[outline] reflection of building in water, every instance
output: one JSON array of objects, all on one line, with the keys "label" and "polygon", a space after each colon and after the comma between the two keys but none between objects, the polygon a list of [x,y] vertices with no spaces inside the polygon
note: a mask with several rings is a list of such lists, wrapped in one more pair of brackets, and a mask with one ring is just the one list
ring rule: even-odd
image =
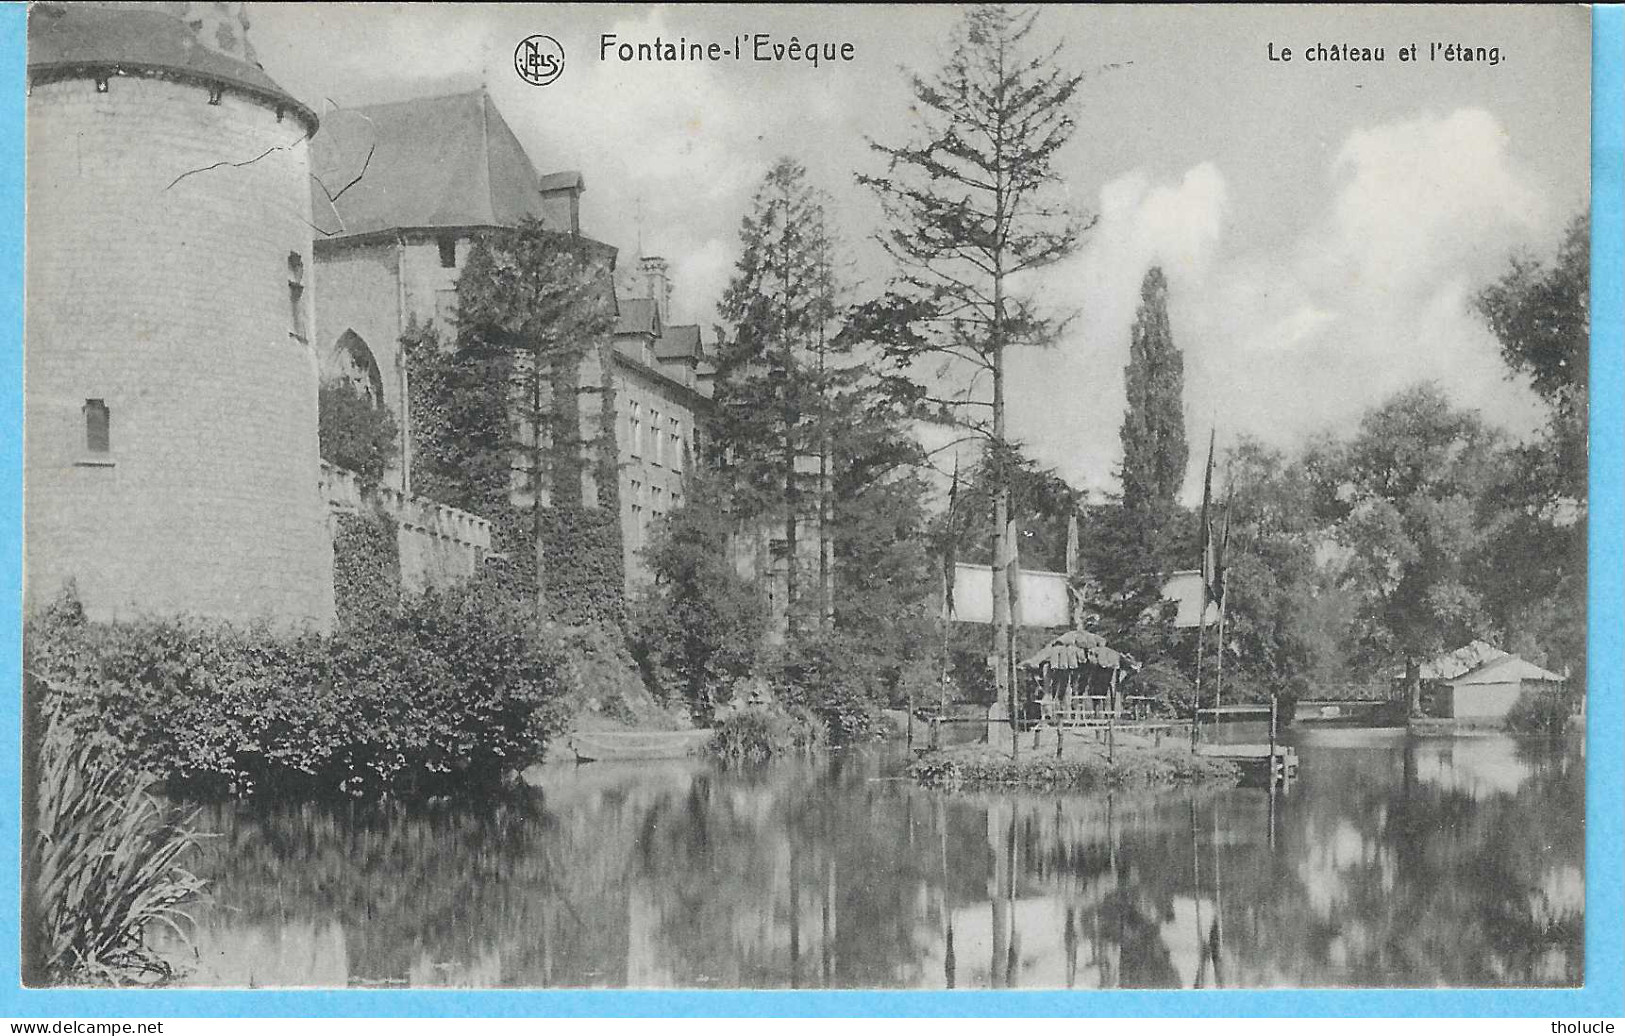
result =
[{"label": "reflection of building in water", "polygon": [[1419,780],[1447,790],[1467,794],[1476,801],[1497,794],[1514,795],[1533,772],[1533,766],[1518,756],[1517,742],[1509,738],[1463,738],[1415,744],[1415,775]]}]

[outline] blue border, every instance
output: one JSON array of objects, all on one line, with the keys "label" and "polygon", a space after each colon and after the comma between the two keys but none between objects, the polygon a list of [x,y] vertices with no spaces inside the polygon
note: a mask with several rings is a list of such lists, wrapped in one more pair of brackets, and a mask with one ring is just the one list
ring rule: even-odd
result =
[{"label": "blue border", "polygon": [[[1593,9],[1592,412],[1590,583],[1590,699],[1588,765],[1586,986],[1578,990],[1029,992],[805,992],[787,993],[323,991],[271,992],[182,991],[108,992],[26,990],[9,985],[0,995],[0,1016],[36,1017],[343,1016],[775,1016],[1352,1016],[1625,1016],[1625,933],[1622,894],[1622,682],[1625,676],[1621,618],[1625,613],[1625,354],[1622,349],[1625,309],[1625,215],[1622,211],[1625,128],[1625,8]],[[17,216],[0,236],[0,488],[0,545],[0,668],[10,681],[20,668],[22,239],[26,10],[21,4],[0,7],[0,142],[0,210]],[[0,976],[18,975],[18,872],[10,862],[0,868]],[[0,784],[9,803],[18,801],[19,693],[0,697]],[[19,860],[18,813],[0,808],[0,860]]]}]

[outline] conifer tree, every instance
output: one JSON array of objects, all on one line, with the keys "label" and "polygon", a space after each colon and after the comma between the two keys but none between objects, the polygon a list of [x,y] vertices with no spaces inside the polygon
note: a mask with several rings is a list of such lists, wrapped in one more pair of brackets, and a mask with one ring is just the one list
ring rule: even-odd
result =
[{"label": "conifer tree", "polygon": [[[767,173],[740,228],[741,254],[718,310],[733,332],[720,343],[715,442],[732,477],[734,515],[740,519],[782,521],[786,555],[787,634],[793,637],[809,611],[816,611],[820,621],[829,614],[829,419],[834,394],[854,376],[844,358],[851,345],[831,333],[839,290],[834,267],[835,242],[827,221],[825,196],[809,184],[802,164],[783,157]],[[805,586],[800,545],[810,516],[820,542],[816,588]]]},{"label": "conifer tree", "polygon": [[[1017,14],[999,5],[970,8],[957,28],[950,58],[935,76],[913,76],[912,90],[923,133],[918,140],[896,145],[870,143],[888,161],[885,173],[858,177],[877,193],[887,222],[878,239],[896,264],[897,274],[888,295],[862,308],[854,321],[865,338],[882,343],[890,360],[889,383],[916,404],[921,415],[953,425],[981,443],[993,473],[995,557],[1003,557],[1010,505],[1008,464],[1013,453],[1006,426],[1006,352],[1013,347],[1051,345],[1061,325],[1041,312],[1034,296],[1016,279],[1071,254],[1085,228],[1052,193],[1055,160],[1075,131],[1074,99],[1084,77],[1065,68],[1060,46],[1035,47],[1036,12]],[[994,655],[1007,660],[1011,649],[1008,586],[995,579]]]},{"label": "conifer tree", "polygon": [[413,422],[424,482],[443,501],[495,519],[502,548],[533,554],[534,565],[524,565],[527,582],[533,574],[538,614],[548,613],[544,528],[550,511],[582,509],[584,482],[590,482],[600,495],[601,524],[615,523],[614,443],[588,442],[588,432],[613,435],[604,385],[581,383],[587,357],[605,343],[614,323],[607,264],[574,237],[546,230],[539,221],[530,219],[477,238],[458,281],[457,340],[451,353],[442,355],[436,336],[414,328],[408,350],[417,387]]}]

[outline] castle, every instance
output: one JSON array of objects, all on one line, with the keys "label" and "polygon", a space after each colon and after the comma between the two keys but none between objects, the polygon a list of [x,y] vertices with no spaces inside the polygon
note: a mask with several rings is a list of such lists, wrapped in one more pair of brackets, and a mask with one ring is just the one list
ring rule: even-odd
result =
[{"label": "castle", "polygon": [[[664,258],[644,256],[615,291],[618,250],[581,232],[582,174],[574,171],[539,172],[485,90],[454,94],[332,112],[312,145],[316,173],[312,179],[318,312],[316,331],[326,377],[350,377],[377,395],[407,431],[390,477],[403,492],[411,489],[410,381],[400,340],[412,322],[432,324],[446,341],[456,335],[457,283],[477,234],[532,218],[577,243],[598,265],[617,310],[612,336],[586,346],[576,383],[598,385],[608,372],[607,412],[582,408],[580,438],[613,440],[618,478],[614,496],[589,483],[582,488],[586,508],[614,507],[618,514],[622,592],[647,577],[640,553],[653,523],[682,504],[684,475],[694,462],[713,374],[699,326],[670,324],[671,285]],[[513,503],[531,505],[525,479],[515,477]],[[597,436],[600,421],[611,424],[609,437]]]},{"label": "castle", "polygon": [[[50,599],[71,581],[93,618],[186,613],[222,619],[324,627],[334,619],[334,545],[343,515],[380,508],[397,523],[402,584],[413,586],[472,574],[493,546],[489,521],[414,495],[410,380],[400,338],[414,320],[455,335],[456,284],[476,234],[530,217],[578,242],[602,269],[611,295],[618,251],[580,233],[581,174],[539,172],[484,90],[317,114],[274,83],[255,61],[242,4],[38,4],[30,15],[25,570],[31,607]],[[656,520],[682,505],[684,479],[695,460],[714,373],[698,326],[671,324],[671,288],[664,259],[640,256],[636,270],[624,272],[613,333],[585,348],[577,378],[607,386],[605,413],[582,412],[582,438],[613,444],[616,486],[584,485],[581,500],[618,530],[621,591],[646,578],[639,552]],[[403,433],[381,485],[370,486],[318,456],[317,385],[342,377],[394,415]],[[524,507],[526,488],[516,476],[513,502]]]},{"label": "castle", "polygon": [[[317,390],[324,361],[316,334],[309,143],[318,130],[318,117],[264,74],[248,42],[242,4],[39,4],[29,12],[25,343],[25,592],[36,607],[72,583],[93,619],[184,613],[222,619],[325,627],[334,617],[333,544],[335,520],[364,495],[351,477],[322,463],[317,444]],[[490,542],[484,520],[395,492],[380,503],[395,512],[400,532],[403,581],[417,583],[471,573]]]}]

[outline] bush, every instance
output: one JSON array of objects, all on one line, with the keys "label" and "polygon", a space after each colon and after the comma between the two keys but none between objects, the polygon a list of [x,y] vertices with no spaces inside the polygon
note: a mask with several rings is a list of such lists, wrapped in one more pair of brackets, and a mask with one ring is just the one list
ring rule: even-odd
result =
[{"label": "bush", "polygon": [[840,745],[884,736],[892,729],[883,720],[877,702],[881,697],[881,691],[874,686],[874,675],[863,663],[861,654],[838,633],[822,636],[810,636],[770,657],[766,663],[770,681],[779,697],[788,704],[805,708],[822,720],[832,741]]},{"label": "bush", "polygon": [[1523,691],[1508,712],[1504,721],[1505,729],[1513,734],[1546,736],[1560,736],[1566,732],[1572,712],[1572,704],[1568,694],[1562,690],[1539,689]]},{"label": "bush", "polygon": [[[101,746],[73,737],[58,715],[51,715],[40,740],[35,773],[36,825],[29,846],[30,933],[24,944],[32,949],[25,966],[31,975],[50,985],[126,985],[168,980],[172,966],[145,944],[150,927],[163,923],[185,937],[181,922],[190,920],[181,908],[198,895],[204,884],[180,864],[198,843],[188,816],[155,800],[146,789],[151,782],[117,766]],[[40,703],[43,689],[30,680],[30,703]]]},{"label": "bush", "polygon": [[794,706],[783,708],[768,706],[752,706],[733,711],[717,727],[708,746],[710,752],[725,759],[737,761],[761,761],[793,751],[815,748],[822,744],[826,735],[823,723],[809,710]]},{"label": "bush", "polygon": [[102,748],[120,765],[161,778],[176,792],[207,797],[272,791],[290,797],[424,795],[488,787],[540,759],[546,745],[569,721],[561,697],[562,652],[556,638],[547,639],[526,611],[481,581],[451,590],[433,590],[403,599],[399,610],[376,613],[330,635],[277,635],[267,630],[172,619],[106,624],[86,623],[75,602],[64,599],[30,620],[26,631],[28,666],[48,687],[48,697],[75,734]]},{"label": "bush", "polygon": [[346,379],[324,380],[319,389],[319,441],[321,456],[331,463],[354,472],[364,484],[379,482],[395,457],[399,433],[397,424],[387,408],[374,402],[359,388]]},{"label": "bush", "polygon": [[1189,717],[1195,708],[1195,687],[1171,662],[1159,661],[1147,665],[1127,678],[1120,688],[1124,695],[1154,698],[1153,708],[1159,715]]}]

